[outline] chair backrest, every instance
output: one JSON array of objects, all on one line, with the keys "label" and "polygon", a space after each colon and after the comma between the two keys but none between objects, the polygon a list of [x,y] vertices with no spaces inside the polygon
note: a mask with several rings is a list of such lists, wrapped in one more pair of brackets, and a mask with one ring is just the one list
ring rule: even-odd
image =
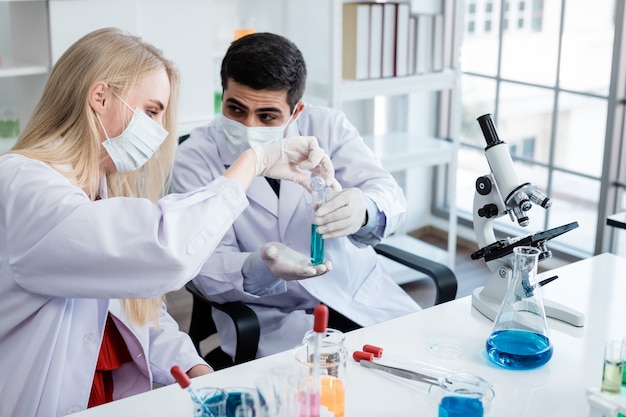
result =
[{"label": "chair backrest", "polygon": [[235,358],[231,358],[219,346],[202,356],[216,370],[255,359],[260,335],[260,328],[258,319],[253,310],[243,303],[239,302],[217,303],[209,300],[198,289],[192,281],[187,283],[185,287],[193,296],[193,303],[189,334],[198,353],[202,355],[199,343],[218,332],[212,317],[212,308],[216,308],[225,313],[232,319],[235,326],[237,340]]}]

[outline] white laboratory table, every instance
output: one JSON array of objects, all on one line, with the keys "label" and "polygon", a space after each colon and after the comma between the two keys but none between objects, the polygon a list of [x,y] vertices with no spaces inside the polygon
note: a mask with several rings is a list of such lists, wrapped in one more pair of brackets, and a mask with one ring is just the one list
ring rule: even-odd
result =
[{"label": "white laboratory table", "polygon": [[[560,417],[589,416],[586,389],[600,386],[601,381],[604,343],[609,338],[626,336],[626,259],[612,254],[603,254],[541,274],[541,279],[558,273],[559,278],[542,288],[543,298],[554,300],[583,312],[586,316],[585,326],[578,328],[548,318],[554,353],[548,364],[534,370],[514,371],[497,367],[488,360],[485,351],[485,341],[491,331],[492,322],[472,308],[470,297],[459,299],[400,318],[346,334],[346,344],[350,352],[361,349],[363,344],[370,343],[384,348],[384,356],[407,357],[482,376],[494,385],[496,396],[493,417]],[[362,367],[350,358],[347,371],[346,390],[346,417],[366,417],[437,416],[436,411],[425,384],[405,380]],[[145,415],[175,417],[192,416],[192,405],[187,392],[174,385],[87,410],[75,415],[80,417]],[[226,369],[193,380],[193,386],[252,386],[258,377],[268,374],[273,367],[292,364],[291,351],[278,354]],[[432,343],[454,341],[462,345],[462,355],[456,359],[443,359],[433,354]]]}]

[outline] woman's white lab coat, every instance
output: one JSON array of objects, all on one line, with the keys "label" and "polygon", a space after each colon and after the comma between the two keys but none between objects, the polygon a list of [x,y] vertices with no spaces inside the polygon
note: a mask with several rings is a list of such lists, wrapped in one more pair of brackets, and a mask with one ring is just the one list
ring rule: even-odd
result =
[{"label": "woman's white lab coat", "polygon": [[114,372],[114,398],[120,398],[151,389],[152,383],[170,384],[174,382],[168,370],[176,363],[185,369],[204,362],[197,354],[189,339],[163,308],[158,325],[131,326],[125,319],[119,299],[159,296],[177,289],[194,276],[235,218],[247,205],[243,189],[225,177],[188,195],[169,195],[156,205],[145,199],[129,198],[114,198],[91,201],[83,191],[45,164],[17,155],[2,155],[0,163],[0,416],[61,416],[86,408],[107,315],[111,313],[127,345],[133,360]]},{"label": "woman's white lab coat", "polygon": [[[330,155],[336,171],[336,177],[343,187],[357,187],[374,202],[387,219],[382,236],[372,236],[358,240],[352,236],[325,241],[325,258],[332,262],[333,270],[319,277],[297,281],[284,282],[269,295],[258,297],[243,291],[242,264],[248,255],[269,241],[279,241],[304,254],[309,254],[312,212],[308,204],[309,194],[302,186],[282,180],[278,199],[265,178],[256,177],[247,191],[250,206],[238,218],[194,281],[202,291],[213,299],[221,302],[239,300],[246,302],[257,313],[261,327],[261,336],[257,356],[263,356],[291,348],[301,341],[304,332],[312,328],[312,316],[304,311],[313,308],[321,301],[361,325],[366,326],[414,312],[421,309],[383,270],[371,245],[378,243],[381,237],[391,234],[405,218],[406,204],[402,190],[391,176],[377,161],[356,130],[341,113],[331,109],[307,105],[289,129],[287,136],[315,136],[324,150]],[[219,120],[192,131],[191,135],[178,149],[172,186],[174,191],[188,190],[221,175],[225,168],[237,157],[230,152],[221,134]],[[214,316],[224,351],[233,355],[235,350],[233,324],[223,313],[215,312]]]}]

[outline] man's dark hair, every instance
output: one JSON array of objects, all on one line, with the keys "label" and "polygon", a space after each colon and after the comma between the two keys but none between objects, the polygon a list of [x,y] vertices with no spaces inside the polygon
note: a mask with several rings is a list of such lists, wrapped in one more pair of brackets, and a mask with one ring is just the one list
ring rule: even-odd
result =
[{"label": "man's dark hair", "polygon": [[243,37],[233,42],[228,49],[222,61],[220,74],[223,91],[227,86],[228,79],[232,78],[236,82],[256,90],[287,91],[287,101],[291,112],[302,97],[304,93],[306,78],[306,65],[301,52],[293,42],[279,35],[268,33],[254,33]]}]

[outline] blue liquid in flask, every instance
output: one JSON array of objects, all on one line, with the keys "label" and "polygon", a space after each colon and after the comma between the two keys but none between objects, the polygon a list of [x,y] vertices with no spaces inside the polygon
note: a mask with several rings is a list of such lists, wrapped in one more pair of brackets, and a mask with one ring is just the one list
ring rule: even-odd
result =
[{"label": "blue liquid in flask", "polygon": [[310,255],[310,260],[313,265],[318,265],[324,263],[324,240],[321,235],[317,231],[317,225],[312,223],[311,228]]},{"label": "blue liquid in flask", "polygon": [[486,345],[488,355],[493,362],[505,368],[523,370],[536,368],[546,363],[552,357],[553,349],[548,338],[538,333],[522,330],[502,330],[492,333],[487,340]]}]

